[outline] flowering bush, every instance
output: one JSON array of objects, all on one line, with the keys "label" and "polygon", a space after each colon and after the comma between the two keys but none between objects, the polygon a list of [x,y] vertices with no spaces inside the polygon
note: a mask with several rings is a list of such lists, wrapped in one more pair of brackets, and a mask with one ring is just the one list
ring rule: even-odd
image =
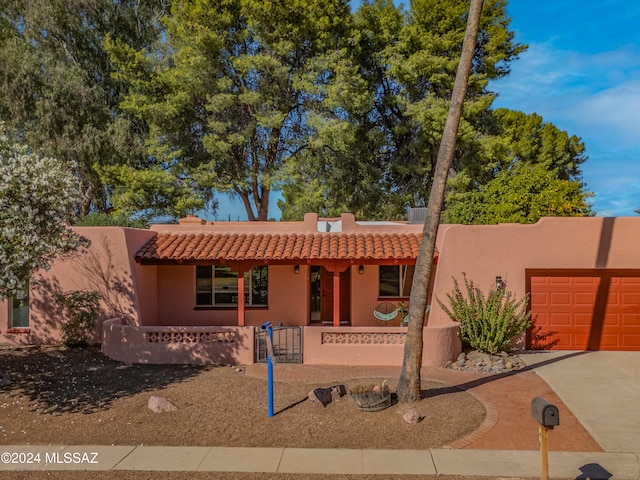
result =
[{"label": "flowering bush", "polygon": [[486,297],[476,285],[464,275],[466,298],[454,277],[454,291],[447,295],[451,309],[439,301],[441,308],[454,320],[460,322],[460,330],[462,342],[465,347],[492,354],[508,350],[511,339],[525,331],[531,325],[530,313],[527,309],[528,296],[519,300],[515,299],[513,293],[494,286]]},{"label": "flowering bush", "polygon": [[10,142],[4,132],[3,126],[0,122],[0,298],[20,289],[36,270],[49,268],[54,258],[59,255],[70,252],[82,245],[86,245],[88,241],[71,230],[66,226],[73,216],[75,206],[80,198],[78,183],[71,170],[53,158],[43,157],[30,152],[26,146]]}]

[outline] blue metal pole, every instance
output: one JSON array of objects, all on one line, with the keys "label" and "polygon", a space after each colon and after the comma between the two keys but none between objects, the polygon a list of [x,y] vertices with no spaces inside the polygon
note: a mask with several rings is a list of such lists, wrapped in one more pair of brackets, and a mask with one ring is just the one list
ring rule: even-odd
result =
[{"label": "blue metal pole", "polygon": [[268,374],[268,416],[273,418],[274,414],[273,373],[273,351],[272,347],[273,341],[273,331],[271,322],[267,322],[260,327],[266,331],[268,336],[267,341],[267,352]]}]

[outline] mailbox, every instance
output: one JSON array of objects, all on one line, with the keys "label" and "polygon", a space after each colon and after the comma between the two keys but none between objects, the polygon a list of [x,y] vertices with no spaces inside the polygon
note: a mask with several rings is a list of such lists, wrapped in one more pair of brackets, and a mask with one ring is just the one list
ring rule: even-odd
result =
[{"label": "mailbox", "polygon": [[559,413],[558,408],[541,397],[537,397],[532,400],[531,407],[531,413],[533,418],[543,427],[548,428],[552,428],[559,425]]}]

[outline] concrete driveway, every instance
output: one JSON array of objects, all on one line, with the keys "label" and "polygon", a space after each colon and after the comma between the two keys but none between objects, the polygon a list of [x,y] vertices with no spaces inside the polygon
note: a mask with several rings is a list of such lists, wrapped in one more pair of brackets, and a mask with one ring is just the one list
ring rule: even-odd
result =
[{"label": "concrete driveway", "polygon": [[[614,352],[594,351],[582,352],[560,351],[536,352],[519,353],[520,358],[543,378],[606,452],[617,452],[640,453],[640,352]],[[562,429],[562,417],[559,424]]]}]

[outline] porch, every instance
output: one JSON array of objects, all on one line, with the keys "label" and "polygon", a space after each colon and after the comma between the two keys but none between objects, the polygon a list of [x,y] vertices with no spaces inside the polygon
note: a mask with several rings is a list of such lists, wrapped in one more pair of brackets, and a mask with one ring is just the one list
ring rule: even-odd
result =
[{"label": "porch", "polygon": [[[117,318],[104,321],[102,339],[102,351],[111,358],[128,363],[175,364],[204,364],[247,365],[256,362],[255,339],[257,327],[249,326],[137,326],[128,324]],[[407,327],[339,327],[319,325],[301,327],[302,363],[309,365],[402,366]],[[426,326],[423,331],[423,366],[442,366],[461,352],[458,325]]]},{"label": "porch", "polygon": [[255,326],[274,319],[285,324],[304,326],[321,325],[365,327],[376,322],[372,312],[381,301],[407,302],[420,242],[420,225],[389,222],[356,222],[352,214],[343,214],[339,219],[321,220],[314,214],[306,214],[304,222],[247,222],[239,223],[217,222],[209,223],[192,216],[181,220],[179,225],[154,226],[158,233],[134,254],[137,269],[155,284],[147,304],[140,304],[140,325],[174,325],[177,317],[183,325],[216,325]]}]

